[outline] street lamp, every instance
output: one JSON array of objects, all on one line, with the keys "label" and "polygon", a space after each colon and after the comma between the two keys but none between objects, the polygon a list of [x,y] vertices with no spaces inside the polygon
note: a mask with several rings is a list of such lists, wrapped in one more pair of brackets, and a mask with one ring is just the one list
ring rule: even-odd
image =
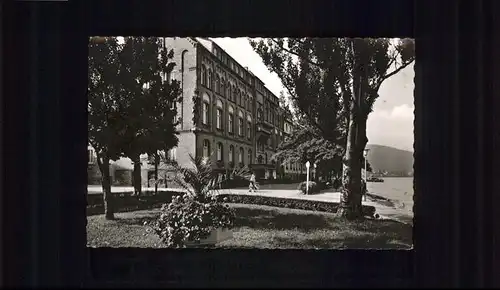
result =
[{"label": "street lamp", "polygon": [[313,175],[314,181],[317,181],[317,175],[316,171],[317,165],[318,164],[314,163],[314,177]]}]

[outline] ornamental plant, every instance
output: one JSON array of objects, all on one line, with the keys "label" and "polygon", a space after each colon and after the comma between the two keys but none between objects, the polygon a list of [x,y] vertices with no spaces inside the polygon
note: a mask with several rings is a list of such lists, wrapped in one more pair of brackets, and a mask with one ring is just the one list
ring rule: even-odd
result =
[{"label": "ornamental plant", "polygon": [[187,241],[197,242],[208,237],[212,231],[218,228],[232,228],[235,217],[234,209],[230,208],[227,204],[217,201],[215,196],[211,196],[209,200],[200,203],[194,196],[187,194],[173,198],[172,202],[168,204],[164,204],[158,217],[151,226],[154,231],[160,238],[163,243],[169,247],[180,248],[185,247]]},{"label": "ornamental plant", "polygon": [[[209,236],[212,231],[219,228],[228,229],[232,228],[235,218],[235,211],[222,201],[217,199],[218,190],[221,184],[225,180],[219,175],[214,172],[212,164],[209,160],[201,158],[196,158],[190,155],[191,162],[193,166],[187,167],[181,167],[175,164],[174,169],[177,173],[174,179],[187,193],[173,198],[171,202],[162,206],[159,216],[152,223],[148,224],[153,230],[168,247],[182,248],[186,246],[186,242],[199,242]],[[244,169],[239,169],[232,172],[233,176],[244,176],[248,174],[248,170]]]}]

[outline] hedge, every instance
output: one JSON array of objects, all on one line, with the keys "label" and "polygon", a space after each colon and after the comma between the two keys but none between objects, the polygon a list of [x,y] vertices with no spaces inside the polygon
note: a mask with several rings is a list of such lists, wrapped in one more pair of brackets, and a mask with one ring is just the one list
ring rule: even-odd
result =
[{"label": "hedge", "polygon": [[[267,196],[249,195],[222,194],[217,197],[222,201],[230,203],[251,204],[263,205],[286,208],[307,210],[325,212],[336,213],[338,209],[339,203],[335,202],[329,202],[300,199],[295,199],[272,197]],[[363,205],[363,211],[365,216],[373,217],[375,214],[375,207],[371,206]]]},{"label": "hedge", "polygon": [[[155,207],[159,207],[163,204],[172,202],[172,197],[183,194],[183,192],[169,191],[159,191],[155,196],[153,191],[143,191],[142,195],[138,196],[133,196],[133,191],[129,192],[125,192],[115,193],[112,195],[115,212],[123,212],[137,210],[147,209]],[[87,194],[87,215],[104,214],[103,194]]]},{"label": "hedge", "polygon": [[[217,197],[222,201],[230,203],[251,204],[263,205],[286,208],[307,210],[333,213],[337,212],[339,204],[336,202],[329,202],[298,199],[281,198],[275,197],[252,195],[221,194]],[[183,194],[182,192],[168,191],[159,191],[157,195],[151,195],[152,192],[146,191],[140,196],[132,196],[132,192],[123,192],[113,195],[114,198],[115,212],[122,212],[155,208],[159,208],[163,204],[171,202],[172,197]],[[95,215],[104,213],[102,194],[87,194],[88,201],[87,210],[87,215]],[[363,205],[363,211],[366,216],[374,217],[375,213],[375,207],[371,206]]]}]

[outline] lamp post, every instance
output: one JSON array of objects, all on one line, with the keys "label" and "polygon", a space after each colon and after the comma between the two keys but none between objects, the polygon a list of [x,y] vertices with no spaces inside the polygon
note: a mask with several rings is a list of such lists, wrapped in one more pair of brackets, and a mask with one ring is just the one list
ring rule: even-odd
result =
[{"label": "lamp post", "polygon": [[317,172],[316,171],[317,165],[318,164],[314,163],[314,176],[313,177],[314,181],[318,182],[317,181]]},{"label": "lamp post", "polygon": [[309,173],[310,163],[308,160],[305,165],[306,165],[306,195],[308,195],[308,189],[309,177]]}]

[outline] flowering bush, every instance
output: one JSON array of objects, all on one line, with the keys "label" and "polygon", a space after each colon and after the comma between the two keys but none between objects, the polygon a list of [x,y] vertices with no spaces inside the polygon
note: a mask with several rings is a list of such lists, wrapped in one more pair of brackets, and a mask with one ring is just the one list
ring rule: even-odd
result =
[{"label": "flowering bush", "polygon": [[186,195],[174,197],[171,203],[164,205],[158,218],[151,226],[154,231],[167,246],[179,248],[184,247],[187,241],[197,242],[208,237],[212,230],[219,228],[232,228],[235,217],[235,212],[228,205],[218,201],[215,196],[211,196],[209,201],[203,202],[198,201],[193,195],[185,194]]},{"label": "flowering bush", "polygon": [[[319,193],[320,189],[320,188],[317,183],[313,181],[309,181],[307,192],[307,194],[312,194]],[[307,182],[304,181],[299,184],[297,188],[301,193],[306,194],[306,188]]]},{"label": "flowering bush", "polygon": [[[173,179],[188,193],[181,196],[174,197],[171,202],[162,206],[161,212],[157,220],[150,225],[156,233],[167,246],[172,247],[184,247],[187,241],[193,242],[197,242],[208,237],[213,230],[220,228],[232,228],[235,217],[235,212],[221,201],[217,199],[217,190],[220,188],[224,181],[222,177],[214,171],[210,159],[198,158],[189,155],[193,166],[189,167],[182,167],[174,164],[174,168],[177,173]],[[243,176],[247,173],[246,169],[234,169],[231,176]]]}]

